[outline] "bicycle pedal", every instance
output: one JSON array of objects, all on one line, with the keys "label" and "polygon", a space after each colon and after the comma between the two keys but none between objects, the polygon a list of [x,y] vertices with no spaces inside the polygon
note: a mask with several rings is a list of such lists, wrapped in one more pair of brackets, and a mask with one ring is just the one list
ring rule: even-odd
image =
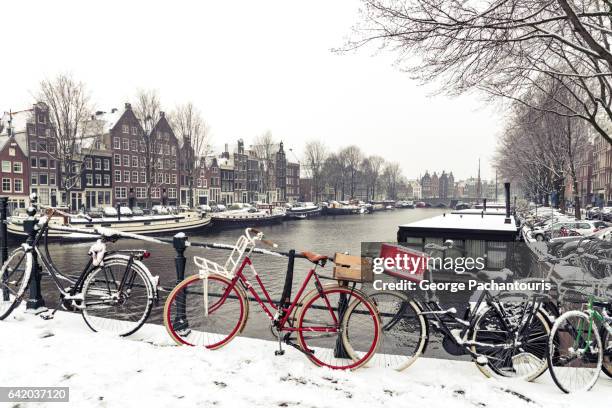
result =
[{"label": "bicycle pedal", "polygon": [[281,356],[285,354],[285,351],[283,350],[275,350],[274,354],[276,355],[274,356]]},{"label": "bicycle pedal", "polygon": [[46,313],[41,313],[38,315],[41,319],[46,320],[50,320],[54,319],[54,313],[48,313],[44,312]]}]

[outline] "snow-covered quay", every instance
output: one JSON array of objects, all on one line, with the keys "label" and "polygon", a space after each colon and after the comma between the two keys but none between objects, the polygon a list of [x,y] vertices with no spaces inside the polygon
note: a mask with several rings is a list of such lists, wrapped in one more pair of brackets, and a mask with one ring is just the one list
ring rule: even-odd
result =
[{"label": "snow-covered quay", "polygon": [[[22,308],[0,324],[0,386],[66,386],[70,388],[70,403],[47,403],[53,407],[261,407],[428,407],[545,407],[598,406],[612,397],[612,381],[603,375],[591,393],[564,395],[555,386],[547,373],[533,383],[486,379],[472,363],[422,358],[404,372],[373,368],[363,368],[354,372],[341,372],[315,367],[299,352],[289,347],[283,357],[274,356],[275,343],[271,341],[238,338],[226,347],[216,351],[174,346],[162,326],[147,325],[131,338],[112,338],[89,331],[79,315],[59,312],[52,321],[24,313]],[[22,403],[13,407],[38,407],[46,404]]]}]

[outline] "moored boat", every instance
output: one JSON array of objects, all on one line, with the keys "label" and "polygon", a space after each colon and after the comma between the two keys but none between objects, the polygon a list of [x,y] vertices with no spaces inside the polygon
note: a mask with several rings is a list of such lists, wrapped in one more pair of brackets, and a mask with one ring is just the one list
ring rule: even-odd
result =
[{"label": "moored boat", "polygon": [[286,214],[287,218],[302,219],[306,218],[320,215],[322,210],[321,207],[311,202],[300,202],[290,207],[286,210]]},{"label": "moored boat", "polygon": [[243,204],[235,204],[230,207],[230,210],[222,212],[216,212],[211,215],[213,227],[220,228],[248,227],[262,225],[278,223],[282,221],[285,217],[285,211],[279,208],[259,209]]},{"label": "moored boat", "polygon": [[[81,240],[97,238],[93,235],[54,230],[52,226],[62,226],[69,225],[81,229],[92,229],[98,227],[109,228],[124,232],[148,235],[173,234],[178,232],[202,229],[209,225],[211,221],[211,217],[192,211],[187,211],[176,214],[129,216],[125,215],[117,216],[109,216],[105,215],[99,218],[93,218],[89,220],[75,216],[68,219],[64,217],[53,217],[50,222],[49,238],[58,239],[76,239]],[[8,232],[13,236],[26,237],[28,233],[24,232],[23,222],[28,218],[24,213],[11,216],[7,225]]]}]

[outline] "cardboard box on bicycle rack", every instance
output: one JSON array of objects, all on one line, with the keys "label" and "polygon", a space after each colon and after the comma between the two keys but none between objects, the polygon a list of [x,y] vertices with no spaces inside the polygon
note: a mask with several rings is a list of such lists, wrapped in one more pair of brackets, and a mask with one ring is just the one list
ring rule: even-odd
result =
[{"label": "cardboard box on bicycle rack", "polygon": [[334,260],[335,265],[333,269],[333,278],[339,281],[366,282],[372,282],[373,280],[372,262],[367,258],[363,258],[359,256],[343,254],[344,253],[335,253]]}]

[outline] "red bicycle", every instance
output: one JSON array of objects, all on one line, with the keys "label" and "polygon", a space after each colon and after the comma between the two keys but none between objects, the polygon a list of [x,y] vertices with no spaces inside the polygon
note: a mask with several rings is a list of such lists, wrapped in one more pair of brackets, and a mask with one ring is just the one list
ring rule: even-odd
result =
[{"label": "red bicycle", "polygon": [[[289,257],[288,267],[283,293],[279,302],[273,301],[254,267],[250,257],[258,240],[276,248],[274,243],[264,239],[264,234],[249,227],[238,240],[225,264],[221,265],[201,257],[194,257],[194,261],[199,268],[199,273],[184,279],[168,296],[164,309],[164,323],[171,337],[179,344],[217,349],[227,344],[245,328],[249,310],[247,291],[261,307],[270,320],[272,330],[278,339],[279,349],[275,354],[283,355],[282,343],[293,346],[305,354],[316,365],[337,369],[356,369],[367,363],[377,350],[380,337],[380,323],[376,306],[364,293],[352,286],[340,284],[322,284],[316,269],[325,265],[330,258],[316,253],[290,251],[286,253],[257,249],[272,255]],[[314,265],[308,272],[295,298],[291,301],[294,257],[307,259]],[[248,267],[263,294],[263,300],[245,274]],[[310,280],[314,281],[314,288],[304,295]]]}]

